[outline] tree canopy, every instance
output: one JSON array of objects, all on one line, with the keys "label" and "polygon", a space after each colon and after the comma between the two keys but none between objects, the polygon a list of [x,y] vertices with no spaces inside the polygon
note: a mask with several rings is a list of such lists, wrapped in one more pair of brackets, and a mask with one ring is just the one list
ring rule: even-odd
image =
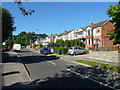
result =
[{"label": "tree canopy", "polygon": [[81,40],[77,39],[71,40],[66,40],[64,41],[63,39],[59,39],[56,41],[56,45],[57,44],[62,47],[67,47],[76,46],[85,47],[85,45],[82,41],[81,43]]},{"label": "tree canopy", "polygon": [[[7,41],[7,45],[11,46],[10,47],[15,43],[22,44],[20,45],[27,46],[35,42],[35,40],[40,40],[40,38],[44,39],[44,38],[49,35],[45,34],[35,34],[35,32],[28,32],[28,33],[24,31],[21,32],[17,35],[13,35],[12,38],[8,39]],[[37,36],[40,35],[40,37]]]},{"label": "tree canopy", "polygon": [[111,31],[108,33],[110,36],[110,40],[113,40],[114,42],[114,44],[120,44],[120,0],[117,5],[113,6],[111,6],[108,8],[107,13],[109,16],[110,17],[112,17],[112,22],[113,22],[115,26],[115,30]]},{"label": "tree canopy", "polygon": [[12,37],[12,32],[15,31],[15,27],[13,26],[14,24],[14,19],[8,10],[4,8],[2,8],[2,42],[3,42],[9,38]]}]

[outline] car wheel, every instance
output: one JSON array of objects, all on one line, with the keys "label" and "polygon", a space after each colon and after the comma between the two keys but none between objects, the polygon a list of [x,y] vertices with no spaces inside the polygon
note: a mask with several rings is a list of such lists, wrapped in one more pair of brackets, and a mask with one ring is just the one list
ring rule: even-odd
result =
[{"label": "car wheel", "polygon": [[83,55],[84,54],[87,52],[83,51]]},{"label": "car wheel", "polygon": [[74,51],[73,55],[75,56],[76,54]]}]

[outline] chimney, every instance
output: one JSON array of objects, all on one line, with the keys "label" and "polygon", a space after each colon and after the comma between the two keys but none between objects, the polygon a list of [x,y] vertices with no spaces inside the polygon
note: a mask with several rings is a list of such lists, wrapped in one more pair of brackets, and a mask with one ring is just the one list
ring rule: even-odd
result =
[{"label": "chimney", "polygon": [[51,37],[53,34],[50,34]]},{"label": "chimney", "polygon": [[90,25],[94,25],[94,23],[92,22],[90,22]]},{"label": "chimney", "polygon": [[68,31],[64,30],[64,34],[65,33]]}]

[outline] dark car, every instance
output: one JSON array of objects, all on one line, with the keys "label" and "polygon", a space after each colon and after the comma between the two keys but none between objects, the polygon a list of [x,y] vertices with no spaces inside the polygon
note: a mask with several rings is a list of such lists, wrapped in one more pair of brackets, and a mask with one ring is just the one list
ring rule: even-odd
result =
[{"label": "dark car", "polygon": [[51,53],[49,49],[47,48],[41,48],[40,51],[41,54],[46,54],[44,55],[49,54]]}]

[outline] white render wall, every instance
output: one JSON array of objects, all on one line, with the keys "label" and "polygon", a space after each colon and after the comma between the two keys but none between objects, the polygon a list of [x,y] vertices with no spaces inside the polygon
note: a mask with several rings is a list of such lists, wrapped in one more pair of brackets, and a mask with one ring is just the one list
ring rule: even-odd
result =
[{"label": "white render wall", "polygon": [[86,30],[86,36],[88,36],[88,32],[90,29],[90,35],[92,35],[92,28],[90,27],[89,26]]},{"label": "white render wall", "polygon": [[[101,28],[102,27],[98,27],[98,28],[94,28],[93,31],[93,37],[98,36],[102,35],[101,34]],[[99,28],[100,31],[99,33],[96,33],[96,29],[97,31]]]}]

